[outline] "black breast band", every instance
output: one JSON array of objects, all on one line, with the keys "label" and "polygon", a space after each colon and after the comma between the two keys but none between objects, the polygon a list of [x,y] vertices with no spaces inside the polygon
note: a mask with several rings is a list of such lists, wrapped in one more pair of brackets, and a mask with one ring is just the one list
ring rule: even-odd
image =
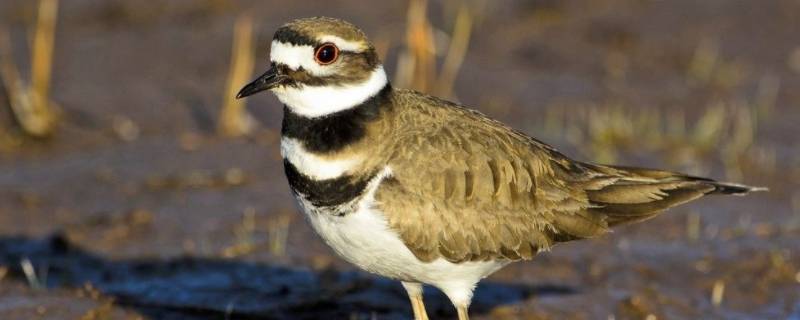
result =
[{"label": "black breast band", "polygon": [[315,180],[300,172],[297,169],[292,163],[284,158],[284,167],[286,176],[291,187],[294,193],[302,195],[308,201],[313,205],[317,207],[328,207],[341,205],[349,202],[358,197],[363,193],[372,177],[355,178],[351,176],[344,176],[336,178],[320,180]]},{"label": "black breast band", "polygon": [[355,107],[317,118],[310,118],[299,115],[291,111],[288,107],[284,106],[284,116],[282,124],[282,136],[299,140],[308,152],[319,153],[333,152],[341,149],[360,140],[366,134],[366,124],[378,118],[383,108],[391,106],[389,102],[391,87],[388,83],[382,90],[359,105]]}]

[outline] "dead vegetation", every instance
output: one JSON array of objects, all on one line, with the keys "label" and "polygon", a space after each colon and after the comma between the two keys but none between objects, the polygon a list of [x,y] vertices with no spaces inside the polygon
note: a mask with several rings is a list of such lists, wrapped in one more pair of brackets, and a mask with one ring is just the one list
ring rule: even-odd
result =
[{"label": "dead vegetation", "polygon": [[245,209],[242,215],[242,220],[234,226],[233,231],[235,241],[221,250],[221,256],[230,258],[248,255],[260,250],[266,250],[275,257],[284,257],[286,254],[287,243],[291,224],[295,212],[289,211],[282,211],[272,214],[261,222],[255,208],[250,207]]},{"label": "dead vegetation", "polygon": [[[565,137],[569,142],[583,150],[588,150],[584,156],[603,163],[621,162],[621,155],[641,153],[657,155],[666,161],[667,165],[689,171],[694,174],[709,174],[711,167],[721,163],[727,179],[737,181],[745,179],[745,171],[754,174],[774,174],[777,170],[775,146],[767,144],[755,145],[760,127],[771,119],[780,88],[780,79],[766,74],[758,83],[756,92],[752,97],[745,99],[720,94],[706,105],[695,108],[701,111],[692,115],[686,114],[683,109],[645,108],[612,102],[581,105],[551,105],[546,108],[544,117],[534,125],[542,130],[543,134],[550,137]],[[705,41],[698,44],[697,49],[687,68],[685,81],[692,86],[706,87],[713,91],[720,87],[729,89],[741,87],[742,68],[734,63],[721,60],[712,42]]]},{"label": "dead vegetation", "polygon": [[254,64],[253,25],[252,17],[245,13],[237,18],[234,28],[230,67],[223,96],[223,105],[219,116],[218,131],[224,136],[234,137],[248,135],[252,133],[257,127],[257,121],[250,115],[245,107],[245,99],[235,99],[236,94],[241,87],[246,84],[253,71]]},{"label": "dead vegetation", "polygon": [[690,170],[695,174],[708,174],[710,167],[719,161],[723,164],[727,178],[731,180],[742,180],[745,170],[753,168],[764,173],[773,173],[776,169],[774,149],[769,146],[754,146],[757,129],[762,120],[756,108],[736,102],[725,103],[720,101],[706,108],[696,121],[681,112],[660,110],[655,108],[636,108],[621,104],[589,105],[577,108],[570,108],[558,105],[547,108],[541,122],[536,123],[545,135],[553,138],[564,137],[572,144],[587,152],[585,156],[602,163],[620,162],[622,154],[647,153],[662,156],[669,166]]},{"label": "dead vegetation", "polygon": [[410,0],[406,17],[405,45],[398,55],[396,73],[393,84],[399,87],[413,89],[444,97],[452,97],[454,84],[465,57],[476,18],[475,12],[480,10],[483,4],[479,2],[471,5],[468,1],[448,1],[449,5],[456,8],[450,32],[446,32],[433,26],[428,16],[428,0]]},{"label": "dead vegetation", "polygon": [[50,100],[49,96],[52,66],[55,29],[58,9],[58,0],[40,0],[38,6],[38,14],[34,31],[32,45],[31,59],[30,82],[26,83],[21,76],[18,68],[13,61],[11,42],[7,31],[0,28],[0,80],[5,92],[15,120],[25,134],[38,138],[45,138],[51,136],[56,129],[59,116],[58,106]]}]

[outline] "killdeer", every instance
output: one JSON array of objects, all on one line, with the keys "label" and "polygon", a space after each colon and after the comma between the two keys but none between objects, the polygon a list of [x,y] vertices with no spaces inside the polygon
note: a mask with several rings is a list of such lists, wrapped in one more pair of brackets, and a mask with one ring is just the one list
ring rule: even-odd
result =
[{"label": "killdeer", "polygon": [[359,28],[342,20],[318,17],[292,21],[277,29],[271,44],[271,69],[240,90],[237,99],[269,89],[284,105],[281,148],[286,176],[295,196],[317,234],[344,259],[369,272],[401,281],[409,296],[415,319],[428,319],[422,299],[422,283],[440,288],[457,308],[459,319],[468,319],[468,308],[477,282],[513,261],[527,260],[558,243],[600,236],[616,226],[649,219],[666,209],[710,194],[742,195],[762,189],[666,171],[594,164],[572,160],[549,146],[480,113],[439,98],[391,86],[374,47]]}]

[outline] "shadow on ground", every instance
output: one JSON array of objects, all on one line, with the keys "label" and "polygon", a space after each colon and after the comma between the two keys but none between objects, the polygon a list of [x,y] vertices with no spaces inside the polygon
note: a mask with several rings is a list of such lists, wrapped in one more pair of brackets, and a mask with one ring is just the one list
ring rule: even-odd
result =
[{"label": "shadow on ground", "polygon": [[[332,270],[317,272],[306,269],[215,259],[185,257],[166,260],[128,260],[112,261],[85,251],[69,243],[63,236],[58,234],[42,239],[34,239],[23,237],[0,237],[0,264],[9,267],[11,277],[21,281],[26,278],[21,265],[26,258],[42,277],[46,288],[61,288],[82,287],[88,283],[105,295],[113,297],[116,304],[133,309],[142,314],[159,319],[315,319],[323,315],[327,318],[353,318],[378,316],[382,319],[404,319],[410,317],[410,309],[405,293],[397,282],[379,278],[356,272],[340,272]],[[486,281],[477,289],[472,310],[477,314],[486,313],[496,306],[518,302],[532,296],[570,294],[576,292],[573,288],[558,286],[530,286]],[[425,299],[431,316],[453,316],[454,311],[444,295],[435,290],[427,290]]]}]

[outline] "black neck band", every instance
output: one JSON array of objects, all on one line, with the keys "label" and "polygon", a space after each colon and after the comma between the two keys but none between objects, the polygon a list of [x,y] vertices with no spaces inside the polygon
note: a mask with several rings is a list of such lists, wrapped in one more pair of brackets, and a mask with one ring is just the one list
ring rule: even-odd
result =
[{"label": "black neck band", "polygon": [[325,153],[339,150],[362,139],[366,132],[366,124],[378,118],[383,109],[390,106],[389,102],[391,90],[391,86],[387,83],[378,93],[355,107],[317,118],[310,118],[299,115],[291,111],[288,107],[284,106],[284,115],[282,125],[282,136],[299,140],[307,151],[315,153]]}]

